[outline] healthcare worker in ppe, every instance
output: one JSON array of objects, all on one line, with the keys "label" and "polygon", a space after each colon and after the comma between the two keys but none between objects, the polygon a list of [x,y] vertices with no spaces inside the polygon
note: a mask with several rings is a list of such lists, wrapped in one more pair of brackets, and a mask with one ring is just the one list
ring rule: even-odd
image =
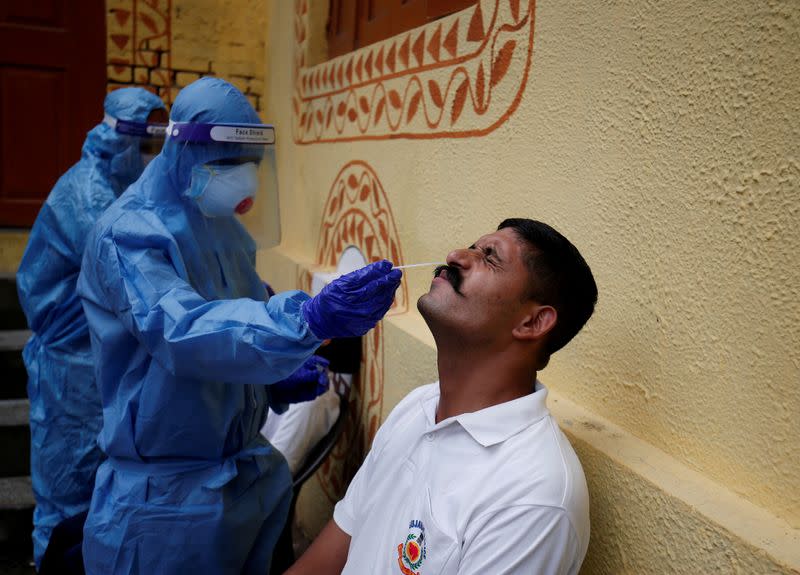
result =
[{"label": "healthcare worker in ppe", "polygon": [[184,89],[174,102],[164,148],[136,183],[100,219],[87,246],[79,286],[90,329],[105,416],[99,442],[108,458],[100,467],[84,532],[83,552],[87,573],[267,573],[272,551],[285,522],[291,495],[291,477],[285,460],[259,433],[267,414],[271,387],[301,369],[325,338],[362,335],[381,319],[390,306],[402,274],[387,261],[377,262],[331,283],[315,299],[297,290],[269,296],[255,269],[255,243],[234,215],[249,208],[257,197],[259,170],[270,163],[275,132],[263,123],[242,93],[226,81],[204,77]]},{"label": "healthcare worker in ppe", "polygon": [[19,298],[33,335],[24,349],[23,357],[29,375],[28,394],[30,402],[31,452],[31,476],[36,501],[33,538],[35,562],[38,568],[54,526],[64,519],[88,509],[97,468],[102,454],[96,443],[102,420],[100,397],[95,381],[88,329],[76,288],[84,248],[88,234],[103,211],[142,173],[147,153],[156,153],[163,143],[167,117],[162,100],[141,88],[123,88],[108,94],[104,102],[105,120],[89,132],[82,149],[81,159],[58,180],[41,209],[30,233],[28,244],[17,273]]}]

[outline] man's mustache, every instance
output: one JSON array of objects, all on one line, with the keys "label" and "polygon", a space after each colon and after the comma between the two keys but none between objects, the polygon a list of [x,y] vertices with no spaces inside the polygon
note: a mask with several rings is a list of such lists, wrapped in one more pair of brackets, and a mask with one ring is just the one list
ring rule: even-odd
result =
[{"label": "man's mustache", "polygon": [[444,277],[451,285],[457,294],[462,295],[460,291],[462,280],[459,268],[447,265],[440,265],[434,271],[434,277],[439,277],[444,270],[446,273]]}]

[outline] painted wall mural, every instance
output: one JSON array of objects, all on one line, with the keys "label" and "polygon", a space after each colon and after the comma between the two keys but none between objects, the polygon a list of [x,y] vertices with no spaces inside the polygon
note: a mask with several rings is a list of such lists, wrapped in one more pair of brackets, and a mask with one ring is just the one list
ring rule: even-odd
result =
[{"label": "painted wall mural", "polygon": [[[107,0],[107,90],[133,85],[147,89],[161,97],[168,106],[174,101],[180,89],[203,76],[221,76],[235,85],[242,91],[257,111],[260,111],[263,91],[263,39],[249,34],[252,30],[260,30],[257,23],[266,11],[265,2],[248,4],[249,13],[244,18],[225,12],[220,5],[219,10],[211,19],[190,0]],[[256,23],[249,26],[243,25],[242,18]]]},{"label": "painted wall mural", "polygon": [[[318,265],[334,268],[345,249],[351,245],[360,249],[369,263],[388,257],[398,266],[404,262],[396,226],[389,202],[375,170],[364,161],[355,160],[347,163],[335,177],[326,202],[321,225],[316,260]],[[350,391],[348,415],[342,437],[317,474],[323,491],[332,503],[341,499],[350,480],[361,465],[382,420],[384,374],[383,369],[383,326],[380,322],[363,340],[361,373],[353,379]],[[403,313],[408,310],[408,289],[404,280],[397,293],[389,315]],[[299,279],[300,288],[310,292],[311,276],[306,270]]]},{"label": "painted wall mural", "polygon": [[397,138],[428,138],[480,136],[493,131],[513,114],[521,99],[531,66],[533,47],[535,0],[483,0],[473,7],[405,33],[312,67],[305,66],[306,44],[308,40],[308,0],[295,0],[295,46],[293,110],[293,137],[298,144]]},{"label": "painted wall mural", "polygon": [[158,95],[167,103],[171,103],[173,96],[171,88],[173,75],[171,60],[171,20],[172,0],[108,0],[107,34],[108,90],[127,85],[135,85],[147,88]]}]

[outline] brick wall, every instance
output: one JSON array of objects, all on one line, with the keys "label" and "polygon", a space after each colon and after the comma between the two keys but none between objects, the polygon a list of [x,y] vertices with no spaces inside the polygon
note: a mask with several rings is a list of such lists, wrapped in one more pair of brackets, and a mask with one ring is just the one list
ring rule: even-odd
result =
[{"label": "brick wall", "polygon": [[205,75],[220,76],[236,85],[248,98],[257,111],[262,111],[262,96],[264,92],[265,48],[268,14],[267,0],[107,0],[107,30],[108,90],[131,85],[141,86],[157,94],[169,105],[182,87]]}]

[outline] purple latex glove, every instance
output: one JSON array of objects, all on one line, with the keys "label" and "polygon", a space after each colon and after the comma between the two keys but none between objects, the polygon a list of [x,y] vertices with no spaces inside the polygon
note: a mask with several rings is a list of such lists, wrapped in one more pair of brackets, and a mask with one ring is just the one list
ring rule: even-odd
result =
[{"label": "purple latex glove", "polygon": [[402,271],[395,269],[390,261],[383,260],[371,264],[340,277],[325,286],[317,296],[305,302],[302,307],[303,314],[312,332],[320,339],[328,339],[338,337],[354,337],[361,336],[371,329],[389,310],[402,277]]},{"label": "purple latex glove", "polygon": [[285,404],[298,403],[312,400],[326,391],[329,387],[328,370],[329,360],[313,354],[304,364],[288,377],[268,387],[270,404]]}]

